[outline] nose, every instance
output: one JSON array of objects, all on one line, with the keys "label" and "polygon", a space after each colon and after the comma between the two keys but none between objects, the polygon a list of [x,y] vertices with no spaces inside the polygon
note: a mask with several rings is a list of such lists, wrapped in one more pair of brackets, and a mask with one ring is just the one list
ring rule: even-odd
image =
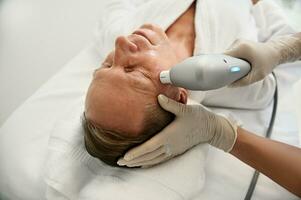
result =
[{"label": "nose", "polygon": [[129,41],[128,38],[127,38],[123,36],[118,36],[120,37],[116,38],[115,44],[115,48],[114,65],[117,66],[128,66],[132,64],[135,59],[136,56],[137,46]]},{"label": "nose", "polygon": [[120,36],[116,38],[115,45],[115,49],[118,50],[122,50],[124,54],[125,53],[129,53],[132,52],[132,53],[136,52],[138,48],[137,47],[135,44],[130,41],[124,36]]}]

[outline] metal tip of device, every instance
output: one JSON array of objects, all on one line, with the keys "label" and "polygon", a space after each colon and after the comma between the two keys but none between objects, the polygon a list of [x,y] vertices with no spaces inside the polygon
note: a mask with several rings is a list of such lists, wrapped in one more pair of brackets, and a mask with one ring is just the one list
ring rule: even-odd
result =
[{"label": "metal tip of device", "polygon": [[167,71],[162,71],[160,74],[160,79],[161,83],[166,84],[172,83],[171,82],[169,72],[169,70],[165,70]]}]

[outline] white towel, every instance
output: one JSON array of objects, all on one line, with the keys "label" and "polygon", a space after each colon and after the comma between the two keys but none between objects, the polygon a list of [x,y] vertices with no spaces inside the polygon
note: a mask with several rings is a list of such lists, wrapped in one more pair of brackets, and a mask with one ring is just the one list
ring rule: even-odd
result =
[{"label": "white towel", "polygon": [[204,174],[205,157],[208,147],[207,145],[199,145],[189,151],[183,155],[175,158],[163,164],[147,169],[130,169],[115,167],[110,167],[99,160],[90,156],[86,151],[84,146],[83,133],[80,121],[80,117],[83,110],[83,100],[79,100],[76,104],[70,106],[69,110],[59,119],[52,132],[49,143],[49,155],[45,179],[48,186],[47,195],[47,199],[84,199],[125,200],[142,199],[146,200],[161,199],[170,200],[182,199],[180,200],[192,199],[200,192],[204,184],[205,179]]}]

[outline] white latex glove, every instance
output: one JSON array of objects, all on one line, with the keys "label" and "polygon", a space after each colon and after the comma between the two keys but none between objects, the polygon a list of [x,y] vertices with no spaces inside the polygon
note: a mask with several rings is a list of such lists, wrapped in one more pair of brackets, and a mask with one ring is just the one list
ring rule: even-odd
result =
[{"label": "white latex glove", "polygon": [[269,41],[265,43],[259,43],[251,41],[245,40],[236,40],[230,48],[224,54],[239,58],[246,60],[251,64],[252,68],[248,75],[241,79],[233,83],[231,86],[236,87],[248,85],[261,80],[265,78],[268,74],[272,72],[277,65],[298,60],[301,56],[301,33],[291,36],[283,36]]},{"label": "white latex glove", "polygon": [[123,158],[119,159],[118,164],[121,165],[125,165],[129,167],[154,165],[167,160],[173,157],[183,153],[199,143],[208,143],[227,152],[231,150],[236,140],[237,134],[237,128],[235,124],[226,119],[226,118],[213,113],[200,104],[194,105],[187,105],[179,103],[162,95],[158,95],[158,101],[162,108],[175,114],[176,116],[175,120],[161,131],[143,144],[128,151]]}]

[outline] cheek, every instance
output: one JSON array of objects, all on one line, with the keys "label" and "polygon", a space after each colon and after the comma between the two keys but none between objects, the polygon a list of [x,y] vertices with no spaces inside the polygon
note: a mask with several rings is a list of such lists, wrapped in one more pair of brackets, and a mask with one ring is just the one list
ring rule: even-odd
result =
[{"label": "cheek", "polygon": [[177,100],[179,95],[179,89],[176,87],[169,85],[165,85],[161,84],[160,91],[161,92],[157,95],[161,94],[165,94],[164,95],[175,100]]},{"label": "cheek", "polygon": [[162,71],[170,68],[170,62],[168,58],[166,58],[159,52],[153,50],[145,53],[144,60],[143,58],[144,63],[147,63],[148,68],[153,71],[160,72]]}]

